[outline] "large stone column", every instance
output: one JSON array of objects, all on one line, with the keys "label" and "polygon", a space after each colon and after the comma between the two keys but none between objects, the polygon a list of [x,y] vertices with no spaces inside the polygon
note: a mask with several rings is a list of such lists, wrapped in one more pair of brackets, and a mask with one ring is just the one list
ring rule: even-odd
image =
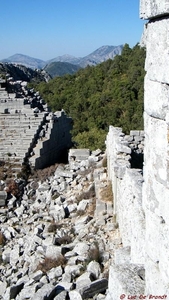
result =
[{"label": "large stone column", "polygon": [[169,295],[169,166],[168,162],[169,158],[169,71],[169,0],[140,0],[140,17],[144,19],[149,19],[145,27],[142,41],[146,48],[146,53],[147,51],[145,66],[146,71],[145,82],[144,111],[145,149],[144,147],[144,174],[143,197],[143,203],[146,220],[145,264],[146,276],[146,293],[154,295]]}]

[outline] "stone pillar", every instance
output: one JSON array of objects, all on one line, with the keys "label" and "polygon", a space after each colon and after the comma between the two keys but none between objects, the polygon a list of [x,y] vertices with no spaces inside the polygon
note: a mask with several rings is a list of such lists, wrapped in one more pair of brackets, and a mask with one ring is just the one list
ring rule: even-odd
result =
[{"label": "stone pillar", "polygon": [[142,42],[146,49],[146,57],[145,68],[146,72],[145,81],[144,112],[144,126],[145,136],[144,159],[144,174],[143,197],[143,205],[145,213],[146,223],[145,252],[146,290],[146,294],[150,294],[158,296],[169,295],[169,179],[169,103],[169,0],[140,0],[140,17],[149,20],[145,26]]}]

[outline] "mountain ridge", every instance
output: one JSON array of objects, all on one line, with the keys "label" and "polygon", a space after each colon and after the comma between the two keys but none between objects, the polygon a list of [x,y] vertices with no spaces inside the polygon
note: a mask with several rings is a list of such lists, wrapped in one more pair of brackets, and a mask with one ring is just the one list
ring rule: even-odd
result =
[{"label": "mountain ridge", "polygon": [[123,46],[123,45],[114,46],[110,46],[106,45],[108,46],[102,46],[86,56],[82,57],[75,57],[71,55],[67,54],[61,55],[63,56],[58,56],[52,59],[45,61],[41,60],[41,59],[18,53],[15,54],[7,58],[0,60],[0,62],[7,63],[21,64],[27,67],[34,69],[42,69],[47,65],[53,62],[67,62],[76,65],[78,65],[83,68],[87,66],[88,65],[96,65],[110,58],[113,59],[115,55],[120,54],[122,50]]}]

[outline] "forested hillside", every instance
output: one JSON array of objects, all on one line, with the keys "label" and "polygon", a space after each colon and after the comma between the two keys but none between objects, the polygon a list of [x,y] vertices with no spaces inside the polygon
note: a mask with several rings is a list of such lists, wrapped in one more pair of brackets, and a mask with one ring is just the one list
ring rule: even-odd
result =
[{"label": "forested hillside", "polygon": [[57,77],[47,83],[40,83],[37,87],[41,95],[49,105],[53,111],[64,109],[66,113],[72,117],[74,122],[74,127],[72,132],[73,138],[78,147],[87,147],[91,149],[103,148],[106,134],[107,134],[109,125],[122,127],[124,132],[127,133],[132,129],[143,129],[143,83],[145,72],[144,73],[145,50],[138,45],[131,49],[127,43],[124,47],[121,55],[117,55],[113,60],[110,59],[94,67],[92,65],[80,70],[73,75],[66,75],[62,77]]}]

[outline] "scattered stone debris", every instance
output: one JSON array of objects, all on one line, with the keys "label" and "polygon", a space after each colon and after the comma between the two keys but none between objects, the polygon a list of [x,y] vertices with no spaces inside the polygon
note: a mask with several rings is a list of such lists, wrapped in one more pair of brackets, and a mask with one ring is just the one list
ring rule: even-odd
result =
[{"label": "scattered stone debris", "polygon": [[[0,257],[1,261],[0,272],[0,298],[5,300],[12,299],[22,300],[25,299],[73,299],[94,299],[96,300],[105,299],[108,286],[108,278],[109,266],[114,253],[114,249],[118,248],[121,241],[117,227],[113,220],[113,203],[107,204],[101,197],[100,189],[107,179],[106,167],[102,167],[105,156],[101,151],[96,151],[85,157],[85,160],[70,159],[70,163],[66,165],[58,165],[53,175],[43,181],[32,179],[25,185],[22,197],[17,204],[16,197],[12,195],[6,199],[6,193],[2,191],[0,197],[1,202],[0,213]],[[109,226],[111,219],[114,226]],[[115,236],[115,243],[111,237]]]}]

